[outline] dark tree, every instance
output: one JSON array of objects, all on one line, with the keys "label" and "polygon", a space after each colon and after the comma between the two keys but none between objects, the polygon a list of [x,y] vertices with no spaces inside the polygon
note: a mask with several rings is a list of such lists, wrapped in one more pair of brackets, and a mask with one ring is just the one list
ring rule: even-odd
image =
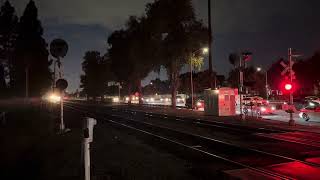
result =
[{"label": "dark tree", "polygon": [[133,82],[132,76],[134,73],[134,63],[130,57],[129,59],[130,46],[130,42],[129,44],[128,40],[130,36],[129,32],[125,30],[120,30],[113,32],[109,38],[108,39],[108,43],[110,47],[108,50],[111,63],[112,70],[118,82],[123,82],[121,83],[127,84],[126,85],[128,89],[128,93],[131,94],[132,84],[132,80]]},{"label": "dark tree", "polygon": [[18,20],[17,16],[15,14],[15,10],[8,1],[4,1],[6,2],[1,6],[0,13],[0,94],[6,93],[5,92],[7,87],[6,82],[6,78],[8,67],[9,62],[12,56],[14,41],[16,38],[16,34],[15,32]]},{"label": "dark tree", "polygon": [[276,90],[277,90],[281,89],[280,85],[284,78],[284,77],[281,76],[281,72],[283,69],[283,68],[280,64],[281,60],[282,61],[286,63],[287,63],[287,61],[283,59],[280,59],[278,60],[272,64],[268,70],[268,83],[271,89]]},{"label": "dark tree", "polygon": [[235,67],[239,65],[240,57],[237,53],[231,53],[229,56],[229,60],[230,64],[231,64]]},{"label": "dark tree", "polygon": [[142,95],[142,91],[141,80],[145,78],[151,71],[159,67],[159,63],[155,59],[157,52],[157,38],[154,38],[151,30],[150,25],[145,17],[138,18],[132,15],[127,22],[125,30],[116,31],[109,37],[108,42],[110,46],[109,51],[109,56],[112,63],[112,68],[119,82],[125,83],[127,85],[129,96],[132,92],[132,90],[136,90]]},{"label": "dark tree", "polygon": [[172,106],[176,108],[176,96],[179,85],[179,77],[181,68],[185,65],[194,54],[192,53],[203,47],[208,43],[207,34],[207,28],[204,27],[202,23],[196,19],[191,0],[157,0],[147,5],[146,15],[150,21],[154,33],[158,35],[154,37],[161,38],[162,42],[160,47],[161,51],[160,58],[162,60],[162,64],[167,70],[169,79],[171,84]]},{"label": "dark tree", "polygon": [[85,54],[83,63],[82,64],[82,68],[85,74],[81,76],[81,88],[83,88],[83,92],[87,95],[87,99],[88,98],[92,97],[94,101],[97,97],[101,97],[103,99],[104,94],[107,88],[108,78],[108,72],[111,72],[108,68],[108,64],[105,58],[101,56],[99,52],[95,51],[87,51]]},{"label": "dark tree", "polygon": [[[204,70],[206,71],[194,72],[193,73],[193,79],[194,93],[200,94],[203,93],[203,90],[209,88],[210,82],[211,81],[210,76],[209,70]],[[191,94],[190,76],[190,72],[186,72],[188,73],[181,74],[179,78],[180,80],[179,92],[184,93]],[[223,75],[217,75],[214,77],[217,77],[217,87],[219,87],[223,86],[225,80]],[[212,72],[215,74],[216,74],[216,72]]]},{"label": "dark tree", "polygon": [[146,85],[143,89],[143,93],[147,95],[155,95],[156,93],[159,94],[168,94],[170,93],[169,88],[170,90],[170,85],[169,81],[165,80],[166,81],[161,81],[161,80],[157,78],[157,79],[151,81],[150,84]]},{"label": "dark tree", "polygon": [[38,11],[35,5],[34,1],[30,0],[25,9],[23,14],[20,19],[18,26],[17,35],[17,39],[15,43],[14,55],[10,64],[10,84],[14,93],[19,96],[23,95],[25,90],[25,85],[28,80],[29,84],[29,94],[32,96],[38,96],[45,92],[50,87],[51,81],[51,73],[49,68],[50,64],[48,60],[48,54],[47,45],[45,41],[42,36],[43,34],[43,29],[41,23],[38,19]]},{"label": "dark tree", "polygon": [[320,84],[320,73],[319,69],[320,63],[320,51],[316,51],[313,56],[304,60],[300,60],[295,63],[293,67],[293,69],[296,73],[296,80],[299,91],[297,91],[297,93],[305,95],[315,95],[319,94]]},{"label": "dark tree", "polygon": [[[258,72],[255,67],[251,66],[249,67],[248,67],[243,70],[244,74],[244,87],[249,91],[254,94],[258,94],[264,96],[266,96],[265,85],[265,77],[264,73]],[[229,75],[227,80],[230,87],[234,88],[238,88],[239,84],[239,69],[238,67],[234,69],[232,69],[229,73]]]}]

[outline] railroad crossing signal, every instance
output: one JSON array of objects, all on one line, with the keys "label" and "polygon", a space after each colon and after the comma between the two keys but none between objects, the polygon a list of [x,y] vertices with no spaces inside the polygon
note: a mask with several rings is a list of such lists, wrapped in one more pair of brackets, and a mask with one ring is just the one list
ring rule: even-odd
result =
[{"label": "railroad crossing signal", "polygon": [[280,64],[283,68],[284,66],[284,69],[281,73],[282,76],[285,76],[289,71],[289,74],[291,69],[291,71],[292,79],[296,79],[295,73],[292,69],[292,68],[294,64],[294,62],[291,63],[291,66],[282,61],[281,60]]}]

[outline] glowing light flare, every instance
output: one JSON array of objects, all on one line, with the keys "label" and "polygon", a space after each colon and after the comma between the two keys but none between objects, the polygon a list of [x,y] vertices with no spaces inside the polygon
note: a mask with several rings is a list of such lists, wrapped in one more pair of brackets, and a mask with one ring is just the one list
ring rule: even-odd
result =
[{"label": "glowing light flare", "polygon": [[205,54],[207,54],[209,52],[209,48],[206,47],[202,49],[202,53]]},{"label": "glowing light flare", "polygon": [[197,104],[197,107],[201,107],[202,105],[202,103],[201,102],[197,102],[196,106]]},{"label": "glowing light flare", "polygon": [[315,103],[311,102],[309,102],[309,106],[313,106],[311,107],[315,106]]},{"label": "glowing light flare", "polygon": [[285,90],[289,91],[292,90],[292,84],[287,83],[286,85],[285,83]]},{"label": "glowing light flare", "polygon": [[51,94],[48,99],[49,102],[53,103],[57,103],[61,101],[61,97],[55,94]]},{"label": "glowing light flare", "polygon": [[119,102],[119,97],[115,97],[111,100],[114,102]]}]

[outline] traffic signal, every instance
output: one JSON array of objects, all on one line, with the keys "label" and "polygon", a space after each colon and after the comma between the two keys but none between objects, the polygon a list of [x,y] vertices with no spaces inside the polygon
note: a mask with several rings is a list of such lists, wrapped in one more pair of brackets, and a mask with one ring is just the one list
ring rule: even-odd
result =
[{"label": "traffic signal", "polygon": [[248,51],[246,51],[242,53],[242,57],[245,62],[248,61],[250,61],[252,56],[252,53]]},{"label": "traffic signal", "polygon": [[282,92],[286,94],[289,93],[293,93],[297,88],[295,83],[293,82],[288,81],[290,80],[286,80],[281,83],[281,88]]},{"label": "traffic signal", "polygon": [[293,86],[292,85],[291,83],[286,83],[284,88],[286,89],[284,90],[291,91]]}]

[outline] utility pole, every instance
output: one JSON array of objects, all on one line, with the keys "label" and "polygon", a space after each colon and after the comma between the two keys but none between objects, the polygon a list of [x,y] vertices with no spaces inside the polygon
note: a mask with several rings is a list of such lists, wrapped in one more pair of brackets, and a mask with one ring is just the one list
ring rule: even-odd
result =
[{"label": "utility pole", "polygon": [[190,86],[191,90],[191,107],[193,110],[194,106],[194,95],[193,80],[193,74],[192,70],[193,72],[192,61],[190,61],[190,82],[191,88]]},{"label": "utility pole", "polygon": [[269,71],[265,70],[265,79],[266,93],[266,98],[268,101],[269,97],[269,91],[268,78],[268,72]]},{"label": "utility pole", "polygon": [[[292,48],[289,48],[288,52],[289,64],[289,76],[290,82],[292,85],[293,81],[293,72],[292,68],[293,64],[292,59]],[[290,116],[289,125],[294,125],[295,123],[294,119],[293,118],[293,93],[291,89],[290,92],[289,98],[290,112]]]},{"label": "utility pole", "polygon": [[239,87],[239,96],[240,100],[239,98],[240,102],[240,118],[243,119],[244,119],[242,104],[242,98],[243,84],[244,80],[243,71],[243,59],[241,54],[239,63],[239,82],[240,80]]},{"label": "utility pole", "polygon": [[26,82],[25,87],[25,99],[27,100],[29,96],[29,67],[27,66],[25,70],[26,77],[25,82],[26,80],[25,84]]},{"label": "utility pole", "polygon": [[56,77],[56,66],[57,60],[54,60],[54,64],[53,62],[54,66],[54,70],[53,77],[53,84],[52,91],[54,94],[55,90],[54,92],[55,89]]},{"label": "utility pole", "polygon": [[120,95],[121,91],[121,83],[119,81],[118,86],[118,94],[119,104],[120,102],[120,97],[121,93]]},{"label": "utility pole", "polygon": [[[209,51],[209,74],[210,84],[210,88],[213,88],[213,77],[212,60],[212,35],[211,18],[211,0],[208,0],[208,35],[209,41],[208,45]],[[215,76],[214,79],[216,78]],[[214,88],[216,88],[215,86]],[[216,86],[216,83],[215,84]]]}]

